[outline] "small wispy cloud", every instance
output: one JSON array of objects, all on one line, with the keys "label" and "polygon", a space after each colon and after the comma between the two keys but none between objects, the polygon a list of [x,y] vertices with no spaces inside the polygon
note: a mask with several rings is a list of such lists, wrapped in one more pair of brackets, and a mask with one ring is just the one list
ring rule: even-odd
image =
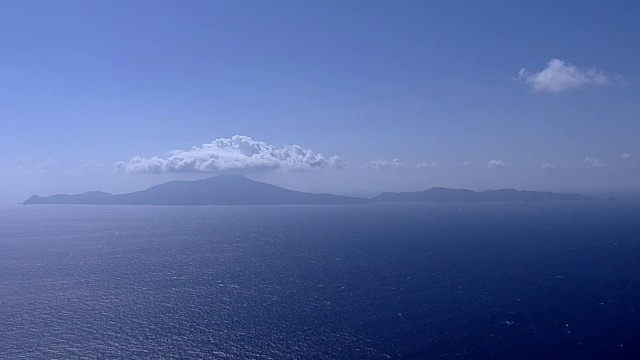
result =
[{"label": "small wispy cloud", "polygon": [[433,161],[430,161],[426,162],[422,162],[418,163],[416,167],[422,169],[428,169],[435,168],[437,165],[437,163]]},{"label": "small wispy cloud", "polygon": [[534,92],[541,92],[558,93],[583,88],[589,86],[602,86],[617,83],[623,83],[622,79],[618,77],[613,79],[596,68],[580,68],[557,58],[554,58],[547,62],[545,69],[538,72],[531,73],[525,69],[520,69],[514,80],[529,85]]},{"label": "small wispy cloud", "polygon": [[630,161],[634,158],[633,157],[630,153],[625,153],[621,155],[621,159],[625,161]]},{"label": "small wispy cloud", "polygon": [[44,172],[53,170],[58,167],[58,163],[56,160],[52,159],[48,159],[36,165],[36,170]]},{"label": "small wispy cloud", "polygon": [[90,161],[82,165],[82,168],[84,171],[91,172],[97,171],[105,167],[105,164],[101,162],[95,161]]},{"label": "small wispy cloud", "polygon": [[416,164],[405,161],[399,158],[395,158],[390,160],[386,159],[379,159],[371,161],[363,166],[364,168],[377,169],[395,169],[399,170],[406,169],[431,169],[436,167],[437,163],[433,161],[420,162]]},{"label": "small wispy cloud", "polygon": [[395,158],[391,160],[384,160],[380,159],[372,161],[365,165],[365,167],[376,169],[404,169],[409,167],[407,163],[402,160],[398,158]]},{"label": "small wispy cloud", "polygon": [[490,160],[488,163],[488,168],[492,169],[499,168],[503,168],[507,167],[506,163],[504,161],[500,160]]},{"label": "small wispy cloud", "polygon": [[346,166],[345,160],[338,156],[325,156],[297,145],[286,145],[280,148],[261,141],[255,140],[248,136],[238,135],[229,138],[218,138],[211,143],[200,146],[195,146],[188,150],[176,150],[169,152],[169,157],[160,157],[154,156],[149,158],[136,156],[127,162],[120,161],[115,164],[116,170],[132,173],[194,172],[214,172],[232,170],[283,170],[298,171],[332,167],[339,168]]},{"label": "small wispy cloud", "polygon": [[588,156],[588,157],[585,158],[584,161],[587,165],[587,166],[596,168],[601,167],[605,167],[606,165],[605,163],[598,158]]},{"label": "small wispy cloud", "polygon": [[556,165],[554,165],[549,163],[545,163],[541,165],[541,169],[547,171],[552,171],[556,169]]}]

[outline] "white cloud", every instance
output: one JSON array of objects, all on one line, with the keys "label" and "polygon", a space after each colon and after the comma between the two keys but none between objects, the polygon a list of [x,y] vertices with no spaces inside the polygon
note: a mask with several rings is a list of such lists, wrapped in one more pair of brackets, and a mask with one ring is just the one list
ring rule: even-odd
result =
[{"label": "white cloud", "polygon": [[55,169],[58,165],[57,161],[53,159],[48,159],[36,165],[36,169],[39,171],[50,171]]},{"label": "white cloud", "polygon": [[538,92],[544,92],[557,93],[582,88],[588,86],[602,86],[610,84],[613,82],[610,78],[602,72],[594,68],[580,68],[556,58],[553,58],[547,63],[545,68],[539,72],[535,73],[531,73],[524,69],[520,69],[515,80],[530,85],[533,91]]},{"label": "white cloud", "polygon": [[631,161],[633,157],[632,156],[630,153],[625,153],[621,155],[621,159],[627,161]]},{"label": "white cloud", "polygon": [[254,140],[247,136],[237,135],[230,138],[219,138],[210,143],[187,150],[177,150],[170,152],[168,157],[164,158],[155,156],[150,158],[138,156],[132,158],[128,163],[120,161],[115,164],[116,170],[132,173],[190,172],[210,172],[230,170],[246,170],[250,169],[273,170],[279,169],[296,171],[330,167],[340,168],[346,165],[345,161],[339,156],[333,156],[327,157],[296,145],[288,145],[278,148],[263,142]]},{"label": "white cloud", "polygon": [[552,164],[548,163],[545,163],[541,165],[541,169],[547,171],[552,171],[556,169],[556,166]]},{"label": "white cloud", "polygon": [[376,160],[372,161],[365,166],[366,167],[377,169],[389,168],[396,169],[404,169],[408,167],[408,166],[405,162],[398,158],[394,158],[396,159],[388,160]]},{"label": "white cloud", "polygon": [[603,167],[607,165],[598,158],[590,157],[586,157],[584,160],[585,163],[590,167]]},{"label": "white cloud", "polygon": [[507,166],[502,160],[490,160],[488,164],[488,168],[503,168]]},{"label": "white cloud", "polygon": [[436,167],[437,165],[435,162],[431,161],[427,162],[421,162],[417,164],[417,168],[424,168],[428,169]]}]

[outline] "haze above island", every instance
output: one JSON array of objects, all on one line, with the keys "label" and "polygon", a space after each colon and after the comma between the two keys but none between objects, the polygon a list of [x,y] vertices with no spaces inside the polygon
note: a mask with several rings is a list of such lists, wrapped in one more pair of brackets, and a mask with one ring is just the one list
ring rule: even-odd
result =
[{"label": "haze above island", "polygon": [[640,5],[632,2],[615,5],[593,1],[532,1],[506,5],[501,1],[432,2],[407,0],[401,7],[391,1],[253,2],[212,1],[178,2],[137,1],[4,2],[0,4],[0,120],[0,204],[21,202],[32,194],[83,193],[97,188],[113,194],[129,193],[174,180],[195,181],[226,173],[243,173],[259,181],[302,192],[336,194],[371,198],[383,192],[420,191],[434,187],[478,190],[511,188],[572,193],[637,192],[640,188],[640,168],[638,162],[640,52],[634,35],[640,32],[636,16]]}]

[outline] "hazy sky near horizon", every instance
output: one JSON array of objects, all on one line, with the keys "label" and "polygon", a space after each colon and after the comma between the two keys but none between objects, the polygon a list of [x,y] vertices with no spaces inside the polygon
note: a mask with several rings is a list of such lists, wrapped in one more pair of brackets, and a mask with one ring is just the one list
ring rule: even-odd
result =
[{"label": "hazy sky near horizon", "polygon": [[356,194],[446,186],[477,189],[509,187],[561,191],[640,191],[640,45],[640,3],[629,1],[154,1],[2,1],[0,10],[0,202],[20,201],[32,194],[72,193],[94,190],[128,192],[173,179],[194,179],[231,171],[247,173],[254,178],[301,190]]}]

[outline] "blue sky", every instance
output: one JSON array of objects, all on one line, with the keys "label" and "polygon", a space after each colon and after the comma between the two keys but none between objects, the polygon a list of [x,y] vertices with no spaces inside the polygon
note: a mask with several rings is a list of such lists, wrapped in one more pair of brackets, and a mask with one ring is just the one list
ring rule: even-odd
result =
[{"label": "blue sky", "polygon": [[255,178],[302,190],[362,194],[386,190],[414,190],[437,186],[464,187],[477,189],[506,187],[570,191],[640,191],[639,95],[640,53],[637,43],[640,27],[635,16],[640,9],[636,2],[578,1],[459,1],[95,1],[3,1],[0,8],[0,201],[19,201],[33,193],[80,192],[97,189],[114,192],[134,190],[171,179],[204,177],[231,170],[249,173]]}]

